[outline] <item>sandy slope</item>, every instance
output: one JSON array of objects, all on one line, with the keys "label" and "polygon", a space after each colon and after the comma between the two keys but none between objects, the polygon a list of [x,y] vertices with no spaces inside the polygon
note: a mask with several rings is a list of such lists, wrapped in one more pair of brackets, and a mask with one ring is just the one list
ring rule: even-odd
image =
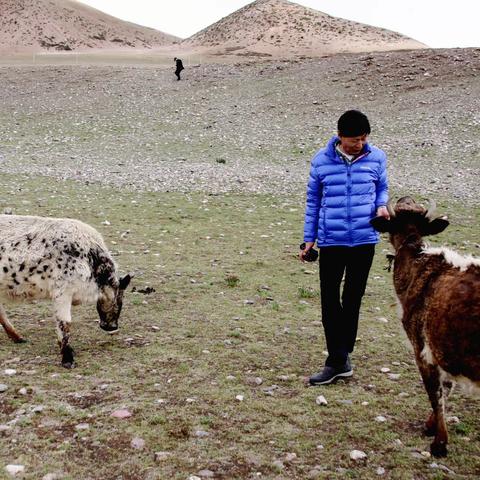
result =
[{"label": "sandy slope", "polygon": [[180,39],[159,31],[123,21],[92,8],[74,0],[0,0],[0,52],[5,53],[31,52],[47,50],[58,50],[62,51],[96,49],[140,48],[147,49],[152,47],[171,44]]},{"label": "sandy slope", "polygon": [[304,55],[317,56],[323,54],[426,48],[423,44],[400,34],[387,30],[339,18],[283,0],[258,0],[240,9],[182,42],[182,46],[217,53],[233,53],[239,55],[258,55],[287,56]]}]

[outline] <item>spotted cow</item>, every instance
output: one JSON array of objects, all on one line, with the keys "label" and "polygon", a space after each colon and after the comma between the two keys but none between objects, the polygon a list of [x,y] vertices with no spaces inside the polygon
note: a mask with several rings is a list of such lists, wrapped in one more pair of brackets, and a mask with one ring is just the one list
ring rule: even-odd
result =
[{"label": "spotted cow", "polygon": [[[52,299],[57,333],[63,365],[66,369],[74,366],[74,355],[70,343],[71,306],[82,303],[96,303],[102,329],[111,333],[118,329],[118,320],[122,307],[123,294],[131,279],[130,274],[119,279],[115,265],[100,234],[92,227],[78,220],[32,216],[0,215],[0,295],[12,299]],[[9,337],[15,342],[20,343],[25,341],[8,319],[2,305],[0,303],[0,322]]]}]

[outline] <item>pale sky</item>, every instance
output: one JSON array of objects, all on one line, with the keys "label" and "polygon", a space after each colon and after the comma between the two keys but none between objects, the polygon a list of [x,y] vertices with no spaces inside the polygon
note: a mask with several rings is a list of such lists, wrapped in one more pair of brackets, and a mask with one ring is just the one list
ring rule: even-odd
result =
[{"label": "pale sky", "polygon": [[[303,0],[296,0],[297,3],[331,15],[389,29],[411,37],[433,48],[480,47],[480,0]],[[84,3],[116,17],[135,23],[153,28],[185,39],[252,1],[250,0],[80,0]]]}]

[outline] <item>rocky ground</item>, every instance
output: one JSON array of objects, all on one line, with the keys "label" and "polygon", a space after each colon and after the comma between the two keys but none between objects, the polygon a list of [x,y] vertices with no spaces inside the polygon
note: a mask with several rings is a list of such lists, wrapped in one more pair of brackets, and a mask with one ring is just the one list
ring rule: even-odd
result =
[{"label": "rocky ground", "polygon": [[478,202],[478,170],[480,162],[478,136],[480,121],[480,49],[422,50],[386,53],[341,55],[316,59],[301,58],[291,61],[254,61],[227,64],[217,63],[191,64],[185,58],[186,68],[181,82],[174,80],[173,67],[144,65],[122,66],[64,66],[4,66],[0,68],[0,118],[3,127],[0,136],[1,168],[3,172],[43,175],[145,190],[172,191],[303,193],[310,157],[335,131],[336,119],[347,108],[360,108],[369,115],[373,129],[370,141],[388,152],[390,182],[398,193],[417,192],[427,195],[453,197],[469,203]]}]

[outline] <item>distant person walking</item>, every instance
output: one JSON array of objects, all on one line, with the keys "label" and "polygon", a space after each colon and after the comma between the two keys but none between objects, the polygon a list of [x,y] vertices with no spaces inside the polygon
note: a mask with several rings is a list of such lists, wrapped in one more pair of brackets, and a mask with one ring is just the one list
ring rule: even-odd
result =
[{"label": "distant person walking", "polygon": [[180,79],[181,81],[180,75],[181,71],[185,69],[184,68],[182,60],[176,57],[175,56],[174,60],[176,64],[176,67],[175,74],[177,77],[178,82]]},{"label": "distant person walking", "polygon": [[348,110],[338,120],[338,135],[332,137],[325,148],[319,151],[312,160],[307,192],[304,232],[305,248],[299,252],[302,262],[312,255],[305,256],[316,242],[320,250],[319,261],[322,321],[326,339],[328,354],[323,370],[309,378],[310,385],[322,385],[329,384],[342,377],[350,377],[353,373],[349,354],[353,351],[356,338],[360,308],[375,250],[379,237],[369,222],[375,216],[389,217],[386,206],[388,198],[388,187],[386,169],[386,156],[383,151],[367,142],[367,138],[370,133],[370,125],[367,117],[358,110]]}]

